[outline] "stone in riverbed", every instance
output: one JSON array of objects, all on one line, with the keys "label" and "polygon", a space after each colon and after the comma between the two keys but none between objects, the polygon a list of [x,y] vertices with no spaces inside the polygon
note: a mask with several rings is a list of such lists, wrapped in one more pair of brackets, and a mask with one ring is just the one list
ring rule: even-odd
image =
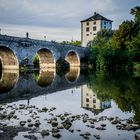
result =
[{"label": "stone in riverbed", "polygon": [[83,117],[83,122],[86,123],[88,119],[88,117]]},{"label": "stone in riverbed", "polygon": [[31,122],[33,120],[29,119],[28,118],[27,122]]},{"label": "stone in riverbed", "polygon": [[136,132],[135,137],[136,140],[140,140],[140,132]]},{"label": "stone in riverbed", "polygon": [[92,135],[88,132],[84,132],[86,133],[84,135],[88,136]]},{"label": "stone in riverbed", "polygon": [[106,128],[102,127],[96,127],[97,130],[106,130]]},{"label": "stone in riverbed", "polygon": [[120,125],[120,121],[119,121],[115,119],[116,120],[114,120],[110,123],[114,124],[118,124],[119,123]]},{"label": "stone in riverbed", "polygon": [[66,119],[64,118],[66,117],[62,116],[60,118],[62,121]]},{"label": "stone in riverbed", "polygon": [[49,136],[49,130],[43,130],[42,129],[41,134],[44,138],[44,136]]},{"label": "stone in riverbed", "polygon": [[30,123],[29,122],[28,127],[33,127],[33,125],[34,124]]},{"label": "stone in riverbed", "polygon": [[61,131],[57,128],[52,128],[52,133],[57,133]]},{"label": "stone in riverbed", "polygon": [[57,129],[64,129],[64,126],[58,126]]},{"label": "stone in riverbed", "polygon": [[44,107],[42,108],[42,112],[47,112],[48,110],[48,108]]},{"label": "stone in riverbed", "polygon": [[20,121],[20,126],[24,126],[26,123],[26,121]]},{"label": "stone in riverbed", "polygon": [[75,131],[73,129],[69,129],[69,132],[73,133]]},{"label": "stone in riverbed", "polygon": [[103,127],[106,127],[106,124],[99,124]]},{"label": "stone in riverbed", "polygon": [[17,115],[14,115],[13,118],[16,119],[17,119]]},{"label": "stone in riverbed", "polygon": [[11,119],[13,116],[13,114],[8,114],[6,118],[9,119]]},{"label": "stone in riverbed", "polygon": [[80,136],[81,136],[85,139],[89,139],[89,136],[85,134],[80,134]]},{"label": "stone in riverbed", "polygon": [[100,135],[93,135],[96,139],[100,139]]},{"label": "stone in riverbed", "polygon": [[54,120],[52,120],[51,123],[52,127],[57,127],[58,126],[58,122]]},{"label": "stone in riverbed", "polygon": [[15,110],[14,110],[9,113],[11,114],[15,114]]},{"label": "stone in riverbed", "polygon": [[72,125],[71,121],[68,119],[63,122],[62,123],[64,127],[64,128],[68,130]]},{"label": "stone in riverbed", "polygon": [[51,112],[52,111],[56,110],[56,107],[52,107],[49,111]]},{"label": "stone in riverbed", "polygon": [[61,134],[59,133],[52,133],[52,136],[56,138],[60,138],[61,136]]},{"label": "stone in riverbed", "polygon": [[39,127],[40,123],[39,121],[36,121],[34,125],[35,127]]},{"label": "stone in riverbed", "polygon": [[29,139],[32,140],[37,140],[37,137],[34,135],[24,135],[24,137]]},{"label": "stone in riverbed", "polygon": [[0,120],[1,120],[5,119],[7,115],[4,113],[0,113]]}]

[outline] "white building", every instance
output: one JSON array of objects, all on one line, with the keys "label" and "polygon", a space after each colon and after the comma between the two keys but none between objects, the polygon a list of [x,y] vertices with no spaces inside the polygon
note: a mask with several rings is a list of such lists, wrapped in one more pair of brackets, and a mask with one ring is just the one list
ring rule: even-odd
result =
[{"label": "white building", "polygon": [[88,43],[92,40],[93,40],[97,33],[98,32],[103,29],[112,29],[112,20],[110,20],[95,12],[93,16],[81,21],[81,38],[82,46],[86,47]]},{"label": "white building", "polygon": [[87,86],[88,85],[84,85],[82,86],[81,97],[81,107],[83,108],[91,111],[96,115],[106,109],[111,107],[111,101],[100,101],[97,96],[97,94],[93,92],[94,91]]}]

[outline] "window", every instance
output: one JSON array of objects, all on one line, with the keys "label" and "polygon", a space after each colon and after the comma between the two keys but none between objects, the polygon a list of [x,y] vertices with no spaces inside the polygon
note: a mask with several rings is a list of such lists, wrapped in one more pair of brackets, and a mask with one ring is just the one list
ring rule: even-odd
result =
[{"label": "window", "polygon": [[89,23],[89,22],[87,22],[86,24],[88,27]]},{"label": "window", "polygon": [[97,33],[92,34],[95,36],[96,34]]},{"label": "window", "polygon": [[96,26],[94,26],[93,29],[93,31],[96,31]]},{"label": "window", "polygon": [[106,26],[104,26],[104,29],[106,29]]},{"label": "window", "polygon": [[104,21],[104,25],[105,25],[109,22],[106,21]]},{"label": "window", "polygon": [[89,36],[89,34],[86,34],[86,36]]},{"label": "window", "polygon": [[89,102],[89,100],[90,99],[86,98],[86,102]]},{"label": "window", "polygon": [[89,104],[86,104],[87,107],[89,107]]},{"label": "window", "polygon": [[96,105],[93,105],[93,108],[96,109]]},{"label": "window", "polygon": [[96,99],[93,99],[93,103],[96,103]]},{"label": "window", "polygon": [[94,20],[93,25],[96,25],[96,21],[95,22]]},{"label": "window", "polygon": [[86,29],[87,33],[89,31],[89,27],[87,27]]}]

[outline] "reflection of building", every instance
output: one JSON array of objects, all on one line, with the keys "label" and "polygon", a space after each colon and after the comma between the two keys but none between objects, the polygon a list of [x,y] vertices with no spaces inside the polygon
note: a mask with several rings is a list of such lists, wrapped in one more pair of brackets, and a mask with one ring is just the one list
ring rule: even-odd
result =
[{"label": "reflection of building", "polygon": [[90,89],[87,85],[83,85],[82,87],[81,98],[81,107],[91,111],[95,113],[96,114],[100,113],[101,112],[106,109],[111,107],[111,102],[109,101],[103,101],[103,102],[98,99],[97,94],[92,91],[92,89]]},{"label": "reflection of building", "polygon": [[93,16],[88,18],[88,19],[81,21],[81,36],[82,46],[86,47],[89,42],[90,41],[94,39],[94,37],[98,34],[96,33],[103,29],[112,29],[112,21],[95,12]]}]

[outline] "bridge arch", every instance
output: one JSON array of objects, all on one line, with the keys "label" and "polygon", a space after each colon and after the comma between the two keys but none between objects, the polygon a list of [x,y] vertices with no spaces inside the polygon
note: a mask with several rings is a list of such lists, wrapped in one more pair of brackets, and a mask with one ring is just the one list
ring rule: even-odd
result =
[{"label": "bridge arch", "polygon": [[35,66],[36,63],[38,63],[40,69],[53,68],[55,67],[55,59],[54,55],[50,50],[46,48],[41,48],[43,49],[39,49],[35,55],[33,62]]},{"label": "bridge arch", "polygon": [[80,58],[77,52],[73,50],[72,50],[68,51],[68,52],[65,57],[65,59],[70,65],[70,67],[80,67]]},{"label": "bridge arch", "polygon": [[19,63],[17,58],[14,52],[9,48],[5,46],[0,46],[0,65],[1,69],[19,69]]}]

